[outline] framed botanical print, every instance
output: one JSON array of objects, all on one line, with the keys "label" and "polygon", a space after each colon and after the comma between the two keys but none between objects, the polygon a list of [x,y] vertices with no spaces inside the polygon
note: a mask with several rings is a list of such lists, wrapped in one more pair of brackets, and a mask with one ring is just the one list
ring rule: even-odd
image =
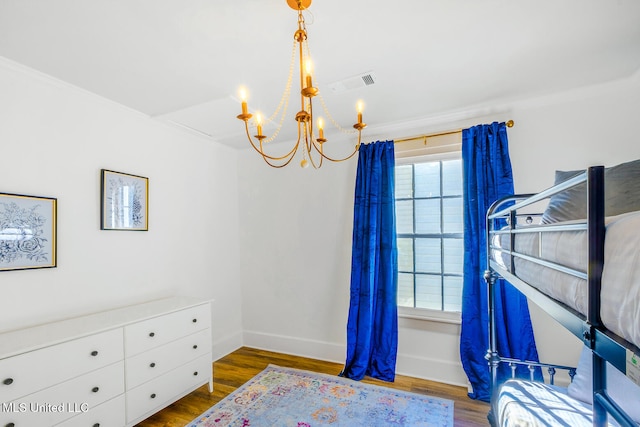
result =
[{"label": "framed botanical print", "polygon": [[121,230],[148,231],[148,178],[129,174],[102,169],[101,174],[101,230]]},{"label": "framed botanical print", "polygon": [[53,198],[4,193],[0,193],[0,271],[57,267],[57,244],[56,240],[57,226],[57,199]]}]

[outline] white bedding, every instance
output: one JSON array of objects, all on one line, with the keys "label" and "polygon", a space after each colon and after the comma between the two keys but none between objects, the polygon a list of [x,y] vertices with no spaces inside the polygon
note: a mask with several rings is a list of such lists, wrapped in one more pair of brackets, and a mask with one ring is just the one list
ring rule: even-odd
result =
[{"label": "white bedding", "polygon": [[[592,407],[572,398],[566,394],[566,390],[545,384],[518,380],[509,380],[503,384],[496,402],[493,403],[493,410],[497,426],[504,427],[532,427],[537,426],[592,427]],[[609,426],[618,425],[614,420],[609,420]]]},{"label": "white bedding", "polygon": [[[602,279],[601,302],[601,317],[604,324],[611,331],[640,347],[640,211],[606,218],[605,259]],[[536,256],[584,272],[587,268],[587,231],[565,231],[560,232],[536,233],[515,235],[515,247],[517,252]],[[525,260],[516,258],[515,265],[517,276],[549,296],[562,302],[585,315],[588,305],[588,297],[587,284],[585,280],[552,270]],[[499,264],[508,265],[509,255],[494,249],[492,256]],[[493,240],[493,244],[503,244],[507,248],[509,243],[507,234]]]}]

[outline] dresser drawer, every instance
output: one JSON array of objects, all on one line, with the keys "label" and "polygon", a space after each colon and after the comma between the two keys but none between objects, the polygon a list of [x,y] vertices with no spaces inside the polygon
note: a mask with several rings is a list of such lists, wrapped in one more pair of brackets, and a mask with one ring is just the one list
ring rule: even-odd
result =
[{"label": "dresser drawer", "polygon": [[0,360],[0,402],[9,402],[42,389],[88,372],[95,370],[123,359],[123,333],[121,328],[70,341]]},{"label": "dresser drawer", "polygon": [[10,411],[0,413],[0,427],[12,422],[17,426],[51,426],[99,405],[104,402],[124,393],[124,380],[122,374],[124,368],[122,360],[113,364],[32,394],[13,401],[7,407]]},{"label": "dresser drawer", "polygon": [[115,398],[110,400],[95,407],[92,407],[87,411],[56,425],[56,427],[91,427],[95,426],[102,427],[121,427],[125,425],[125,400],[124,395],[120,395]]},{"label": "dresser drawer", "polygon": [[179,398],[186,392],[208,382],[212,374],[212,355],[208,353],[157,378],[141,385],[134,389],[127,391],[126,395],[127,407],[127,422],[137,421],[143,416],[158,408],[163,407]]},{"label": "dresser drawer", "polygon": [[196,333],[169,343],[132,357],[125,360],[125,382],[127,391],[141,384],[167,372],[191,360],[195,359],[204,354],[211,352],[211,329],[205,329]]},{"label": "dresser drawer", "polygon": [[125,345],[125,353],[126,357],[132,356],[167,343],[176,339],[196,332],[206,328],[210,328],[211,324],[210,304],[206,304],[200,305],[126,326],[124,329]]}]

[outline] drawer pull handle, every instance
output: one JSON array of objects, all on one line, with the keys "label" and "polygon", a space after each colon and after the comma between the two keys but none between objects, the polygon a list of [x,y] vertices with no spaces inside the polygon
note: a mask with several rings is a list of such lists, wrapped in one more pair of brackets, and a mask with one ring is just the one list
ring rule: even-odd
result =
[{"label": "drawer pull handle", "polygon": [[198,345],[193,345],[193,349],[197,349],[198,347]]},{"label": "drawer pull handle", "polygon": [[14,380],[11,378],[6,378],[3,382],[3,384],[8,385],[12,384]]},{"label": "drawer pull handle", "polygon": [[149,366],[152,368],[154,368],[156,366],[155,362],[151,362]]},{"label": "drawer pull handle", "polygon": [[155,392],[154,394],[153,392],[150,396],[151,399],[154,399],[156,396]]},{"label": "drawer pull handle", "polygon": [[96,423],[91,427],[100,427],[100,423]]},{"label": "drawer pull handle", "polygon": [[92,357],[93,356],[97,356],[98,355],[98,351],[95,350],[90,353]]},{"label": "drawer pull handle", "polygon": [[153,333],[152,331],[150,334],[149,332],[149,337],[154,337],[155,335],[154,331]]},{"label": "drawer pull handle", "polygon": [[197,321],[197,319],[195,318],[191,321],[194,323],[198,322]]},{"label": "drawer pull handle", "polygon": [[4,426],[7,427],[15,427],[15,424],[12,422],[8,423]]},{"label": "drawer pull handle", "polygon": [[199,375],[198,374],[198,371],[196,371],[192,374],[195,376]]},{"label": "drawer pull handle", "polygon": [[92,390],[92,392],[97,393],[99,391],[99,387],[93,387]]}]

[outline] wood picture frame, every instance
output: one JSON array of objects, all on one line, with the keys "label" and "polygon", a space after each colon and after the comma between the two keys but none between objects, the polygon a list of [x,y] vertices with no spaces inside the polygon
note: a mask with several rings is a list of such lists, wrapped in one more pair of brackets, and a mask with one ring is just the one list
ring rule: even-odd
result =
[{"label": "wood picture frame", "polygon": [[7,193],[0,193],[0,271],[20,270],[57,267],[57,198],[24,195]]}]

